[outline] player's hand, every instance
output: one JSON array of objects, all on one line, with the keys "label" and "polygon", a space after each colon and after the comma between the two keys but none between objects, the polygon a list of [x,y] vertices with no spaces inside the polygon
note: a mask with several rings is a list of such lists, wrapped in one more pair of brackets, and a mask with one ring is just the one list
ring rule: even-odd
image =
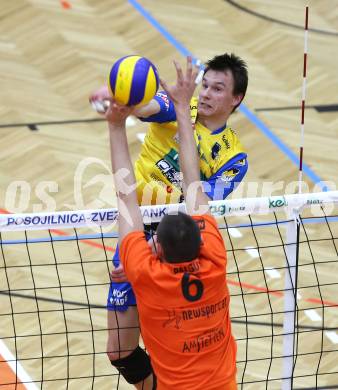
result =
[{"label": "player's hand", "polygon": [[128,282],[128,280],[124,272],[122,265],[120,264],[119,266],[111,271],[110,276],[111,281],[117,283]]},{"label": "player's hand", "polygon": [[89,101],[93,108],[93,109],[97,111],[98,113],[103,114],[105,113],[109,105],[109,100],[111,97],[107,86],[105,85],[91,93],[89,97]]},{"label": "player's hand", "polygon": [[127,117],[132,114],[134,107],[132,107],[121,105],[117,103],[111,98],[109,100],[110,103],[104,115],[108,122],[113,125],[117,128],[122,126],[124,128]]},{"label": "player's hand", "polygon": [[180,65],[177,61],[173,61],[176,69],[177,77],[176,85],[168,85],[165,80],[161,79],[161,84],[164,89],[167,93],[170,98],[173,102],[175,106],[184,106],[189,105],[191,99],[193,95],[196,85],[195,81],[199,72],[199,67],[195,65],[192,65],[192,59],[189,55],[187,58],[187,63],[185,72],[184,73]]},{"label": "player's hand", "polygon": [[106,85],[102,86],[90,94],[89,100],[90,102],[98,100],[100,101],[111,98],[110,97],[110,94],[108,88]]}]

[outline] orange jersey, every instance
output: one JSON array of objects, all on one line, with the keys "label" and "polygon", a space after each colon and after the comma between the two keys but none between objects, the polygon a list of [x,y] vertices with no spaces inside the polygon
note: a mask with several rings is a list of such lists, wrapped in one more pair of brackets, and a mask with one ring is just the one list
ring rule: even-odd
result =
[{"label": "orange jersey", "polygon": [[234,381],[236,370],[236,345],[232,335],[229,313],[229,294],[226,283],[226,253],[223,241],[214,218],[210,216],[193,217],[199,222],[203,242],[199,257],[193,261],[175,264],[163,262],[151,251],[143,232],[138,231],[128,234],[121,243],[120,254],[126,274],[132,286],[136,296],[142,336],[146,347],[149,352],[154,370],[157,376],[159,390],[178,390],[197,389],[220,390],[235,389]]}]

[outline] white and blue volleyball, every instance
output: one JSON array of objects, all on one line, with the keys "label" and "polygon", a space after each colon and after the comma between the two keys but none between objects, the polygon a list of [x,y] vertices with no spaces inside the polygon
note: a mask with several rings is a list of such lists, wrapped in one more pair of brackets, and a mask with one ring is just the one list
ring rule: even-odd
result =
[{"label": "white and blue volleyball", "polygon": [[159,85],[159,79],[156,67],[147,59],[143,57],[134,55],[130,55],[122,58],[115,62],[111,69],[108,80],[108,86],[111,94],[115,101],[122,105],[132,106],[135,105],[144,105],[151,101],[158,89]]}]

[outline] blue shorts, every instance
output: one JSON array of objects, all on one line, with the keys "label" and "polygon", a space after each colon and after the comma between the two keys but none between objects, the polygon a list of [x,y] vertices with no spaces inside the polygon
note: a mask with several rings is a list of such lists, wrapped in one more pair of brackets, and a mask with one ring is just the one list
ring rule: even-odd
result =
[{"label": "blue shorts", "polygon": [[[131,286],[130,282],[125,282],[119,283],[115,282],[111,282],[107,300],[107,309],[114,311],[126,311],[129,306],[136,306],[136,298]],[[158,223],[153,223],[150,225],[145,225],[145,233],[148,241],[151,237],[152,233],[157,230]],[[115,253],[112,260],[115,268],[119,266],[120,262],[119,253],[119,247],[117,246]]]},{"label": "blue shorts", "polygon": [[[107,301],[107,309],[114,311],[126,311],[129,306],[136,306],[136,299],[130,283],[128,282],[123,282],[119,283],[115,282],[111,282]],[[113,264],[115,268],[119,266],[120,262],[119,253],[119,249],[117,245],[116,251],[113,257]]]}]

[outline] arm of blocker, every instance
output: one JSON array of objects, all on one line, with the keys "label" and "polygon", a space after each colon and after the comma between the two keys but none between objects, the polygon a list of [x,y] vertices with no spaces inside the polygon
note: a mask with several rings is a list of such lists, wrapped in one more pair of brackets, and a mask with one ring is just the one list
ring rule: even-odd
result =
[{"label": "arm of blocker", "polygon": [[130,108],[118,106],[116,103],[111,103],[106,113],[106,117],[108,121],[109,128],[112,168],[113,169],[115,186],[118,200],[119,220],[119,243],[120,245],[126,235],[133,231],[143,231],[143,223],[141,214],[137,199],[136,188],[136,180],[130,156],[126,132],[125,121],[131,110]]},{"label": "arm of blocker", "polygon": [[175,63],[177,74],[177,83],[176,88],[171,88],[171,97],[174,102],[178,126],[179,138],[180,138],[179,151],[180,168],[183,174],[183,190],[186,201],[187,212],[192,215],[204,214],[209,212],[207,195],[203,191],[203,186],[200,179],[199,158],[196,143],[194,138],[190,115],[190,100],[197,83],[201,77],[201,70],[197,70],[198,63],[192,70],[191,59],[188,59],[186,74],[184,75],[179,65]]}]

